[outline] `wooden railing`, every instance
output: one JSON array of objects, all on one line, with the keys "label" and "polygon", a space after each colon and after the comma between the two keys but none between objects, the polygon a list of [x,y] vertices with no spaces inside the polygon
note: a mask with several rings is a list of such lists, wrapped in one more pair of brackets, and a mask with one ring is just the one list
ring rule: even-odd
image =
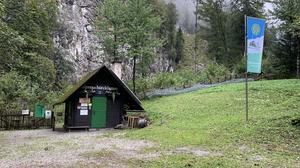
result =
[{"label": "wooden railing", "polygon": [[21,129],[28,129],[47,128],[54,128],[55,122],[55,118],[53,117],[50,119],[40,118],[36,118],[31,116],[23,115],[0,115],[0,130],[4,130]]}]

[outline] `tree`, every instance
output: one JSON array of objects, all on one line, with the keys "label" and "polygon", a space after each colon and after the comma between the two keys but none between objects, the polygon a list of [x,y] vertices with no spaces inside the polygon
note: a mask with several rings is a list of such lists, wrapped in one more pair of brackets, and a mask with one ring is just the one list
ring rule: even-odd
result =
[{"label": "tree", "polygon": [[32,98],[31,92],[28,81],[24,76],[20,75],[16,72],[12,71],[12,72],[7,73],[0,78],[0,115],[9,114],[11,114],[21,109],[22,104],[25,100],[25,102],[29,102],[30,100],[28,99]]},{"label": "tree", "polygon": [[175,43],[176,54],[175,63],[178,64],[179,64],[179,63],[181,60],[183,56],[184,43],[184,39],[183,34],[181,27],[179,27],[179,28],[176,35],[176,45]]},{"label": "tree", "polygon": [[202,1],[198,4],[200,5],[197,12],[198,14],[199,19],[205,23],[198,27],[200,27],[199,33],[200,37],[208,42],[208,54],[215,62],[223,64],[229,64],[231,60],[229,59],[228,58],[229,54],[228,41],[226,25],[227,21],[227,15],[228,15],[224,10],[225,1],[223,0],[204,0],[206,1]]},{"label": "tree", "polygon": [[194,35],[194,47],[193,45],[194,50],[193,54],[194,68],[194,72],[196,72],[197,68],[196,69],[197,63],[196,59],[197,51],[199,46],[198,41],[199,41],[198,37],[200,37],[196,34],[198,34],[198,16],[199,6],[201,2],[201,0],[193,0],[193,1],[195,5],[195,20]]},{"label": "tree", "polygon": [[[2,61],[0,65],[0,76],[4,85],[1,85],[0,90],[0,97],[9,100],[5,104],[6,107],[14,106],[13,103],[17,103],[22,100],[23,103],[35,103],[47,99],[47,95],[55,89],[55,84],[59,85],[58,90],[62,88],[61,83],[66,80],[61,75],[68,77],[68,74],[61,73],[62,67],[66,68],[67,62],[62,54],[57,54],[52,38],[54,33],[57,29],[58,25],[57,20],[57,8],[55,0],[2,0],[0,3],[0,59]],[[15,89],[17,87],[25,91],[21,93]],[[65,61],[55,61],[59,59]],[[4,107],[2,103],[0,109]],[[69,73],[69,71],[65,71],[65,73]],[[11,95],[15,98],[11,99]]]},{"label": "tree", "polygon": [[98,15],[98,17],[95,26],[98,31],[97,35],[104,39],[104,43],[103,43],[106,54],[110,56],[115,60],[121,59],[121,57],[124,57],[124,50],[121,48],[124,48],[125,42],[126,42],[124,38],[125,36],[125,26],[124,28],[127,6],[123,1],[119,0],[108,0],[110,1],[106,1],[101,5],[100,5],[98,11],[97,9]]},{"label": "tree", "polygon": [[169,61],[172,65],[175,62],[176,58],[176,51],[175,47],[176,39],[176,25],[178,18],[177,10],[175,5],[173,3],[169,3],[167,4],[166,13],[166,22],[164,23],[166,31],[166,38],[165,51],[168,56]]},{"label": "tree", "polygon": [[287,73],[287,77],[295,75],[298,77],[300,76],[300,48],[300,29],[299,24],[300,12],[299,10],[300,6],[300,2],[296,0],[276,0],[273,2],[274,6],[274,12],[272,13],[276,19],[280,20],[280,24],[278,28],[278,47],[276,51],[277,59],[279,61],[275,62],[282,67],[281,72]]},{"label": "tree", "polygon": [[264,0],[232,0],[230,4],[230,13],[228,16],[228,21],[227,26],[228,42],[229,54],[228,54],[230,62],[228,65],[232,67],[240,60],[244,57],[245,39],[245,15],[248,16],[256,17],[260,18],[264,18],[263,12],[264,10]]},{"label": "tree", "polygon": [[138,61],[140,68],[142,76],[146,75],[149,68],[150,63],[152,62],[154,57],[156,53],[156,47],[158,47],[160,42],[157,39],[155,35],[156,30],[160,27],[160,18],[156,16],[153,9],[151,5],[144,0],[129,0],[128,5],[128,9],[127,9],[125,25],[126,29],[126,43],[129,45],[128,54],[129,57],[133,58],[133,70],[132,74],[133,80],[133,89],[135,93],[135,84],[136,72],[137,68],[136,66]]}]

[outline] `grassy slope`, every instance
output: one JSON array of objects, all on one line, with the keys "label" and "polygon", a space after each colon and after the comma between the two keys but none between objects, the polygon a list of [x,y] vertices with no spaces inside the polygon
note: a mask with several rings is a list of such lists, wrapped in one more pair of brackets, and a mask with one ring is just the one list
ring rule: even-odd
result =
[{"label": "grassy slope", "polygon": [[[128,132],[127,136],[133,138],[151,140],[160,144],[157,148],[151,150],[171,150],[182,146],[196,147],[210,151],[214,153],[221,153],[223,156],[205,157],[198,157],[191,155],[176,154],[176,155],[162,157],[153,161],[138,161],[141,167],[184,167],[188,166],[197,167],[251,167],[255,166],[264,167],[300,167],[300,127],[290,125],[292,118],[300,117],[300,80],[283,80],[279,81],[250,82],[250,122],[245,125],[244,94],[245,96],[244,84],[234,84],[211,88],[190,93],[167,97],[158,98],[150,100],[144,102],[144,106],[153,120],[153,124],[147,128]],[[160,125],[161,117],[164,124]]]}]

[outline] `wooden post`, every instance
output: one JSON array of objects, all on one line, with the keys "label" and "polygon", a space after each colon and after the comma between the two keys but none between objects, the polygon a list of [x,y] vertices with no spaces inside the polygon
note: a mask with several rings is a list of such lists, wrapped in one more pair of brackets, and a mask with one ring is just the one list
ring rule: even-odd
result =
[{"label": "wooden post", "polygon": [[54,112],[52,112],[51,117],[51,122],[52,130],[55,131],[55,119]]}]

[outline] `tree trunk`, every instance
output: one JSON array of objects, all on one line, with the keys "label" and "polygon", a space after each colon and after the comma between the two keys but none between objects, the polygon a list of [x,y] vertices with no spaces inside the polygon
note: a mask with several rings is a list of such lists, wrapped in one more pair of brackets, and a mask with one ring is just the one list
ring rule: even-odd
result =
[{"label": "tree trunk", "polygon": [[133,64],[133,79],[132,77],[133,85],[133,92],[136,93],[136,87],[135,83],[136,69],[136,56],[134,56],[133,61],[134,61]]},{"label": "tree trunk", "polygon": [[297,68],[296,66],[297,70],[297,77],[299,80],[300,76],[300,38],[296,38],[298,39],[298,47],[297,60]]},{"label": "tree trunk", "polygon": [[117,48],[116,44],[117,40],[117,36],[115,34],[114,37],[114,47],[113,56],[115,58],[113,58],[115,62],[117,58],[116,59],[117,55]]},{"label": "tree trunk", "polygon": [[194,67],[194,71],[196,74],[197,68],[196,56],[197,54],[197,46],[198,48],[197,44],[197,40],[198,26],[198,16],[197,11],[198,13],[199,0],[196,0],[195,3],[195,11],[196,9],[195,14],[195,32],[194,37],[195,35],[194,40],[194,51],[193,55]]}]

